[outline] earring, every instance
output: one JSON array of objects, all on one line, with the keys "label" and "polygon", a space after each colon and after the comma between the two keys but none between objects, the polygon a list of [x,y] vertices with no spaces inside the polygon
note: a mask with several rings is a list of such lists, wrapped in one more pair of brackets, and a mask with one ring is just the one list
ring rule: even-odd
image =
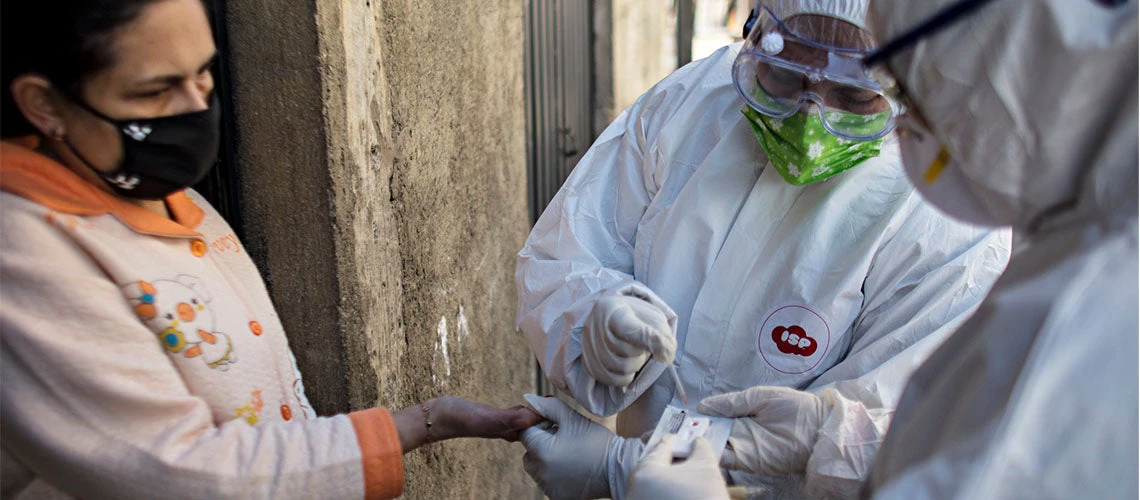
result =
[{"label": "earring", "polygon": [[62,129],[56,128],[51,131],[50,136],[53,140],[59,141],[63,139],[64,133]]}]

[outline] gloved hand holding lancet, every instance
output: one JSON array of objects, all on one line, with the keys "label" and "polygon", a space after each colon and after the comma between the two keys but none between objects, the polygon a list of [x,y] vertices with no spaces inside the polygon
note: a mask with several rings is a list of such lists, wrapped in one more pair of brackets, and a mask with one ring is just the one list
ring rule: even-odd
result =
[{"label": "gloved hand holding lancet", "polygon": [[671,364],[676,352],[675,326],[676,316],[670,311],[663,310],[664,303],[660,307],[647,298],[638,297],[635,290],[603,294],[597,299],[583,329],[582,342],[584,367],[591,376],[603,384],[618,387],[625,387],[631,384],[639,370],[645,365],[651,354],[660,363]]}]

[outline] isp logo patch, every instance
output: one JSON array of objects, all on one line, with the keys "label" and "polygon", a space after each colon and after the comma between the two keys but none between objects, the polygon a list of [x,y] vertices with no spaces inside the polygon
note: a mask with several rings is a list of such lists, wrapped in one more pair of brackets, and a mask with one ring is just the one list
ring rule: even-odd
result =
[{"label": "isp logo patch", "polygon": [[770,367],[784,374],[799,374],[812,370],[821,362],[829,347],[830,341],[830,330],[826,322],[820,315],[805,307],[794,305],[788,305],[776,309],[765,320],[758,333],[758,346],[761,356]]}]

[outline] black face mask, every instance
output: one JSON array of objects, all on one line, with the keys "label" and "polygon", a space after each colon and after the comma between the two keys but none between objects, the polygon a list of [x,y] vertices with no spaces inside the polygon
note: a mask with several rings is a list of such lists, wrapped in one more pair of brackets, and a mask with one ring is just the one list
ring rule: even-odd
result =
[{"label": "black face mask", "polygon": [[79,106],[100,119],[114,125],[119,132],[122,149],[122,161],[110,172],[97,171],[65,138],[65,142],[76,156],[105,180],[121,196],[138,199],[157,200],[199,182],[215,164],[220,140],[220,104],[214,92],[207,110],[156,118],[116,120],[106,116],[80,99],[73,99]]}]

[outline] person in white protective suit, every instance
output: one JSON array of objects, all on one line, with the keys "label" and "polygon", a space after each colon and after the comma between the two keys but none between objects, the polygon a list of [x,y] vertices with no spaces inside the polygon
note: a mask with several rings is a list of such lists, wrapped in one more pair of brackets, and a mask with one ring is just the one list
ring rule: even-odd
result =
[{"label": "person in white protective suit", "polygon": [[[551,497],[624,496],[627,477],[645,447],[637,437],[653,428],[667,404],[681,405],[665,366],[675,365],[692,405],[713,395],[698,410],[737,418],[722,461],[736,484],[762,484],[786,498],[855,491],[862,485],[909,373],[971,313],[1008,262],[1010,232],[976,227],[947,218],[920,197],[906,179],[892,131],[900,107],[857,67],[874,44],[865,30],[865,1],[784,0],[762,2],[745,43],[732,45],[676,71],[639,98],[602,133],[543,214],[520,253],[516,277],[520,302],[519,324],[552,384],[596,415],[618,415],[619,437],[566,421],[584,418],[552,402],[535,409],[559,425],[534,428],[524,435],[526,469]],[[738,391],[758,386],[767,409],[755,411]]]},{"label": "person in white protective suit", "polygon": [[1138,498],[1138,277],[1137,214],[1138,158],[1137,1],[1032,0],[896,2],[874,1],[871,25],[879,40],[895,40],[867,63],[910,102],[899,125],[903,159],[919,190],[947,214],[988,225],[1011,224],[1024,243],[975,315],[917,370],[908,385],[871,474],[867,492],[877,498]]}]

